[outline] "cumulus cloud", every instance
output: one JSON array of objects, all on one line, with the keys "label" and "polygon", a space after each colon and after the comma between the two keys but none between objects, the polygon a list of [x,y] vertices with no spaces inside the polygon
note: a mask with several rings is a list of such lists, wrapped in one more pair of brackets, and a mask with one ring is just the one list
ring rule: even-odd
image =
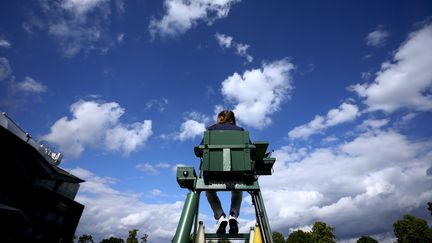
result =
[{"label": "cumulus cloud", "polygon": [[0,48],[10,48],[12,46],[10,42],[8,40],[4,39],[0,39]]},{"label": "cumulus cloud", "polygon": [[365,39],[368,46],[383,46],[390,34],[390,33],[383,28],[385,27],[381,25],[377,27],[373,32],[369,33]]},{"label": "cumulus cloud", "polygon": [[317,115],[313,120],[306,124],[296,127],[289,132],[288,135],[290,139],[294,139],[301,138],[305,139],[312,135],[316,133],[321,132],[330,127],[335,126],[339,124],[347,122],[352,121],[359,115],[359,110],[356,105],[344,102],[338,108],[329,110],[326,116]]},{"label": "cumulus cloud", "polygon": [[289,98],[290,93],[293,88],[290,73],[295,66],[286,59],[263,64],[262,68],[254,69],[245,71],[242,75],[235,73],[223,81],[221,90],[224,97],[229,102],[234,105],[234,111],[239,121],[243,124],[261,129],[269,125],[272,121],[270,117],[273,113],[278,111],[283,101]]},{"label": "cumulus cloud", "polygon": [[[77,229],[77,235],[90,234],[97,241],[107,238],[113,235],[117,237],[126,238],[128,230],[135,228],[139,230],[138,234],[148,233],[150,238],[151,242],[170,242],[176,228],[183,206],[183,202],[178,201],[173,203],[149,204],[140,201],[140,194],[136,193],[117,191],[112,186],[117,182],[111,178],[101,177],[94,174],[90,171],[80,168],[76,168],[69,171],[73,174],[85,180],[81,185],[80,190],[76,198],[77,201],[85,205],[84,211]],[[151,191],[153,196],[163,195],[163,191],[156,189]]]},{"label": "cumulus cloud", "polygon": [[37,81],[32,78],[27,76],[28,77],[25,77],[24,81],[19,82],[15,84],[15,87],[17,91],[20,91],[34,93],[42,93],[47,91],[47,86],[42,83]]},{"label": "cumulus cloud", "polygon": [[431,94],[432,84],[432,48],[432,25],[430,24],[417,31],[410,34],[408,39],[399,47],[394,56],[392,62],[384,62],[381,66],[373,83],[356,84],[350,87],[350,90],[355,91],[360,97],[364,98],[363,102],[367,105],[369,111],[375,111],[380,110],[386,112],[392,112],[402,108],[412,109],[418,111],[428,111],[432,110],[432,98]]},{"label": "cumulus cloud", "polygon": [[[273,229],[287,233],[287,229],[293,229],[311,225],[314,221],[323,220],[336,228],[336,233],[340,239],[391,232],[393,222],[405,214],[417,211],[425,206],[432,196],[432,177],[427,175],[426,171],[430,166],[432,141],[421,142],[411,141],[405,136],[393,130],[377,130],[362,133],[350,141],[343,141],[334,146],[310,149],[289,146],[281,148],[272,154],[277,158],[273,175],[261,178],[261,185],[266,207],[272,209],[267,211]],[[428,214],[427,210],[422,210],[425,218]]]},{"label": "cumulus cloud", "polygon": [[240,1],[238,0],[221,0],[217,1],[209,0],[164,0],[165,15],[160,20],[152,19],[149,26],[149,31],[154,38],[158,35],[162,37],[170,37],[179,35],[184,33],[201,22],[211,25],[216,19],[226,18],[232,5]]},{"label": "cumulus cloud", "polygon": [[143,123],[139,123],[139,122],[128,125],[118,124],[114,127],[106,131],[105,142],[106,147],[110,150],[118,150],[122,151],[126,154],[128,154],[145,143],[152,134],[152,121],[146,119]]},{"label": "cumulus cloud", "polygon": [[225,34],[216,33],[215,36],[216,40],[217,40],[219,45],[223,48],[233,48],[236,50],[236,54],[240,56],[245,58],[248,61],[246,62],[251,62],[253,61],[253,57],[247,53],[247,49],[251,46],[245,44],[239,43],[233,41],[233,37],[225,35]]},{"label": "cumulus cloud", "polygon": [[104,103],[93,101],[88,101],[80,100],[69,107],[72,114],[72,118],[62,117],[52,125],[50,133],[42,136],[42,139],[60,146],[61,150],[67,155],[73,157],[77,157],[84,151],[87,146],[95,147],[104,145],[104,148],[108,150],[120,150],[126,155],[144,145],[147,140],[152,134],[152,122],[149,120],[145,120],[141,123],[137,122],[129,125],[125,125],[119,122],[119,118],[124,114],[124,110],[119,104],[114,102]]},{"label": "cumulus cloud", "polygon": [[8,59],[3,57],[0,57],[0,81],[1,81],[7,78],[12,74],[12,70],[10,65]]},{"label": "cumulus cloud", "polygon": [[226,36],[228,35],[216,33],[215,36],[216,40],[217,40],[219,45],[224,48],[230,48],[232,44],[233,40],[234,39],[230,36]]},{"label": "cumulus cloud", "polygon": [[[63,0],[61,1],[49,0],[39,2],[43,15],[37,15],[33,13],[29,15],[29,19],[23,24],[23,28],[29,33],[33,33],[34,30],[41,30],[45,31],[57,41],[61,54],[66,57],[72,57],[82,51],[87,52],[94,50],[99,50],[102,54],[108,50],[106,40],[106,33],[109,26],[112,13],[110,0],[88,0],[84,1],[72,0]],[[118,3],[116,6],[120,6]]]},{"label": "cumulus cloud", "polygon": [[193,139],[198,136],[202,136],[203,133],[206,129],[206,124],[209,120],[210,119],[206,116],[196,112],[190,112],[185,116],[184,120],[185,121],[181,124],[180,131],[175,137],[175,139],[177,139],[181,141],[184,141],[189,139]]}]

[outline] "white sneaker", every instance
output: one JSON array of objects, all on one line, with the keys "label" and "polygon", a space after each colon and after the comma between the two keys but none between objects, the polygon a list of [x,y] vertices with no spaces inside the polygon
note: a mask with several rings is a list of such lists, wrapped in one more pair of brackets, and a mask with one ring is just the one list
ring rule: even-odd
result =
[{"label": "white sneaker", "polygon": [[228,223],[228,222],[225,216],[223,215],[218,219],[217,224],[217,229],[216,233],[219,234],[225,234],[226,227]]},{"label": "white sneaker", "polygon": [[229,223],[230,227],[229,232],[231,234],[237,234],[239,230],[238,227],[237,217],[236,219],[234,216],[230,215],[229,218]]}]

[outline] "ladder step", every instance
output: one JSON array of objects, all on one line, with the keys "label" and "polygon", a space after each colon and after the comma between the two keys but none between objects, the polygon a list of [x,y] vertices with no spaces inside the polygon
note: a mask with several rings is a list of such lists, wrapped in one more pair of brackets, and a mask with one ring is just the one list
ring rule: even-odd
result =
[{"label": "ladder step", "polygon": [[205,239],[208,240],[217,240],[221,239],[236,240],[245,240],[249,239],[249,233],[230,234],[220,234],[210,233],[206,233],[205,235]]}]

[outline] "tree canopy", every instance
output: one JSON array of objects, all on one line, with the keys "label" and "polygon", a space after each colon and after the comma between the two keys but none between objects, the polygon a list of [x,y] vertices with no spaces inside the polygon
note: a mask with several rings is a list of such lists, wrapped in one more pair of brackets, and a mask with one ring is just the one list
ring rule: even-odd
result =
[{"label": "tree canopy", "polygon": [[413,242],[420,243],[428,243],[432,242],[432,229],[429,228],[426,221],[422,219],[417,218],[411,215],[405,215],[403,218],[394,223],[394,232],[397,238],[397,243],[409,243]]},{"label": "tree canopy", "polygon": [[357,243],[379,243],[378,241],[373,238],[369,236],[361,236],[357,241]]},{"label": "tree canopy", "polygon": [[103,239],[100,243],[124,243],[124,240],[120,238],[112,237],[111,237],[107,239]]},{"label": "tree canopy", "polygon": [[315,222],[312,228],[312,232],[311,233],[313,242],[322,243],[335,243],[336,241],[336,237],[333,232],[334,228],[321,221],[316,221],[318,222]]},{"label": "tree canopy", "polygon": [[81,235],[78,239],[78,243],[94,243],[93,237],[91,235],[83,234],[85,235]]},{"label": "tree canopy", "polygon": [[126,243],[138,243],[137,235],[138,229],[134,229],[129,231],[129,235],[126,241]]},{"label": "tree canopy", "polygon": [[285,243],[285,239],[283,235],[279,232],[276,231],[272,232],[272,238],[274,243]]},{"label": "tree canopy", "polygon": [[312,243],[312,238],[311,233],[302,231],[303,230],[296,230],[289,235],[286,241],[286,243]]}]

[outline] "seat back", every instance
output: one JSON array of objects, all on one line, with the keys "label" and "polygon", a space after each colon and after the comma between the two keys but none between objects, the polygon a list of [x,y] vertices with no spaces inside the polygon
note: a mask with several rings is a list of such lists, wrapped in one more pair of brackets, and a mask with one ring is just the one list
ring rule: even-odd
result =
[{"label": "seat back", "polygon": [[198,151],[202,152],[202,160],[201,169],[203,173],[204,182],[207,184],[218,183],[243,183],[248,184],[253,182],[254,176],[254,163],[251,159],[251,149],[255,149],[255,145],[251,144],[249,138],[249,132],[245,131],[218,130],[214,131],[208,131],[204,132],[203,144],[197,147]]}]

